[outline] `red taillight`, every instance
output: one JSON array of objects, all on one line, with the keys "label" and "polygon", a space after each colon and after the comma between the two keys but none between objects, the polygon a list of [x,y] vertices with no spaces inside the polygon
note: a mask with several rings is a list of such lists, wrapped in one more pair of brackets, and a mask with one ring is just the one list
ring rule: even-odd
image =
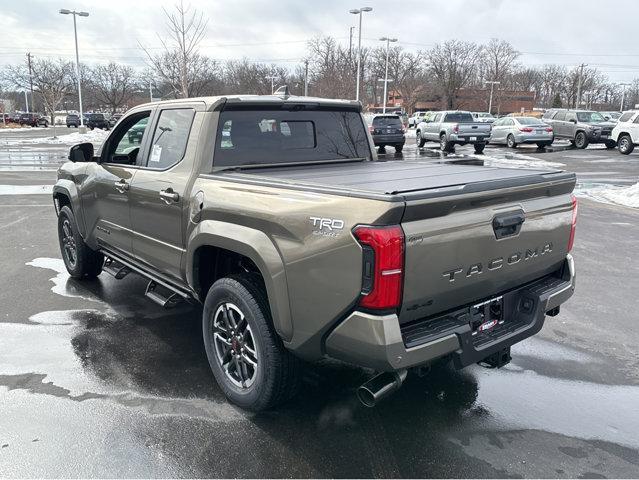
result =
[{"label": "red taillight", "polygon": [[528,133],[533,132],[533,129],[529,127],[524,127],[519,129],[522,132],[526,132]]},{"label": "red taillight", "polygon": [[547,132],[553,132],[553,131],[552,127],[548,127],[544,130]]},{"label": "red taillight", "polygon": [[403,283],[404,251],[404,235],[401,227],[397,225],[383,227],[361,226],[356,227],[353,232],[363,249],[363,267],[362,296],[358,305],[364,308],[378,310],[389,310],[398,308],[401,302]]},{"label": "red taillight", "polygon": [[459,131],[459,125],[457,124],[456,123],[453,127],[453,131],[454,133],[458,133]]},{"label": "red taillight", "polygon": [[576,225],[577,220],[578,204],[577,199],[574,195],[571,195],[572,207],[572,215],[570,235],[568,245],[568,253],[572,250],[574,244]]}]

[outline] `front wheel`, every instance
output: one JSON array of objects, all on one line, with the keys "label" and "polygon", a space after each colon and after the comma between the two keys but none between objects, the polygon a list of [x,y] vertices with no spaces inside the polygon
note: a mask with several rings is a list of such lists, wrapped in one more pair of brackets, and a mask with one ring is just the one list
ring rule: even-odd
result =
[{"label": "front wheel", "polygon": [[220,279],[215,282],[208,292],[204,305],[203,318],[203,335],[208,361],[218,384],[229,401],[247,410],[260,411],[273,407],[287,400],[297,393],[300,383],[301,363],[285,347],[272,326],[269,306],[265,290],[257,274],[244,273]]},{"label": "front wheel", "polygon": [[422,138],[420,129],[419,131],[418,129],[416,132],[416,141],[418,148],[422,148],[425,145],[426,141],[426,140]]},{"label": "front wheel", "polygon": [[104,260],[104,256],[99,252],[92,250],[84,241],[78,230],[76,220],[72,210],[68,206],[64,206],[60,211],[58,218],[58,233],[61,252],[65,266],[68,272],[73,278],[80,279],[84,278],[91,279],[96,277],[101,273]]},{"label": "front wheel", "polygon": [[575,137],[574,141],[575,145],[578,149],[584,149],[588,147],[589,142],[585,132],[578,132]]},{"label": "front wheel", "polygon": [[615,141],[613,140],[609,140],[605,141],[605,147],[608,149],[613,149],[617,146]]},{"label": "front wheel", "polygon": [[622,135],[618,141],[618,148],[619,152],[625,155],[629,155],[634,149],[634,145],[630,136],[628,135]]}]

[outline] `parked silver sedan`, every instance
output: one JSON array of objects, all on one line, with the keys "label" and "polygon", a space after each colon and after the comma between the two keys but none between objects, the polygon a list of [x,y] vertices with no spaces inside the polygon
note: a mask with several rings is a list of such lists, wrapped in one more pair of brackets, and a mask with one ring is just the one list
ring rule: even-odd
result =
[{"label": "parked silver sedan", "polygon": [[543,148],[552,144],[554,140],[554,133],[552,127],[540,120],[532,117],[504,117],[492,123],[492,130],[490,140],[490,144],[504,144],[511,148],[516,148],[518,144],[527,144],[536,143],[539,148]]}]

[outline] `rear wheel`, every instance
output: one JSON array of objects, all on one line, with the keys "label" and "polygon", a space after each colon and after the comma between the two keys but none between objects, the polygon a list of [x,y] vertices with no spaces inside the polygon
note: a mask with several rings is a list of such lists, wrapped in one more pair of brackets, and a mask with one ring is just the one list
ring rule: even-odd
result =
[{"label": "rear wheel", "polygon": [[507,138],[507,144],[508,148],[516,148],[517,146],[514,135],[510,134],[509,134]]},{"label": "rear wheel", "polygon": [[536,144],[539,149],[543,149],[547,147],[552,143],[548,142],[537,142],[537,144]]},{"label": "rear wheel", "polygon": [[418,129],[416,132],[416,141],[418,148],[422,148],[425,145],[426,141],[426,140],[422,138],[420,129],[419,131]]},{"label": "rear wheel", "polygon": [[244,273],[217,280],[210,289],[205,300],[203,315],[203,337],[209,363],[218,384],[229,401],[247,410],[260,411],[273,407],[291,398],[298,390],[300,384],[301,362],[288,351],[272,327],[267,297],[260,278],[256,274]]},{"label": "rear wheel", "polygon": [[474,150],[476,154],[482,154],[485,148],[485,144],[481,143],[482,144],[475,144],[474,146]]},{"label": "rear wheel", "polygon": [[621,154],[627,155],[631,153],[634,149],[634,145],[630,136],[631,135],[624,134],[619,138],[618,143],[618,149]]},{"label": "rear wheel", "polygon": [[91,279],[96,277],[101,273],[104,260],[103,254],[91,249],[84,241],[78,230],[76,221],[73,212],[68,206],[64,206],[60,211],[58,218],[58,233],[61,252],[66,269],[71,276],[78,279],[85,278]]},{"label": "rear wheel", "polygon": [[576,134],[574,143],[576,147],[580,149],[584,149],[588,147],[589,142],[587,137],[585,133],[580,131]]},{"label": "rear wheel", "polygon": [[397,144],[399,145],[395,145],[395,152],[397,153],[401,153],[403,149],[404,144]]},{"label": "rear wheel", "polygon": [[613,140],[607,140],[605,143],[606,148],[609,149],[614,149],[616,146],[616,142]]}]

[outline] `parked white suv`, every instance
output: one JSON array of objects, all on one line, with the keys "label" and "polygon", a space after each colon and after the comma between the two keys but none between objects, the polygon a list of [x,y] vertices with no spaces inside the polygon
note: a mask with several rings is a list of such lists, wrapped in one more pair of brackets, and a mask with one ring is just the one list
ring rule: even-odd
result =
[{"label": "parked white suv", "polygon": [[623,113],[611,133],[611,138],[617,142],[619,152],[627,155],[631,153],[636,145],[639,145],[639,110],[631,110]]},{"label": "parked white suv", "polygon": [[422,121],[423,121],[424,116],[429,112],[422,111],[418,111],[408,118],[408,127],[415,127]]}]

